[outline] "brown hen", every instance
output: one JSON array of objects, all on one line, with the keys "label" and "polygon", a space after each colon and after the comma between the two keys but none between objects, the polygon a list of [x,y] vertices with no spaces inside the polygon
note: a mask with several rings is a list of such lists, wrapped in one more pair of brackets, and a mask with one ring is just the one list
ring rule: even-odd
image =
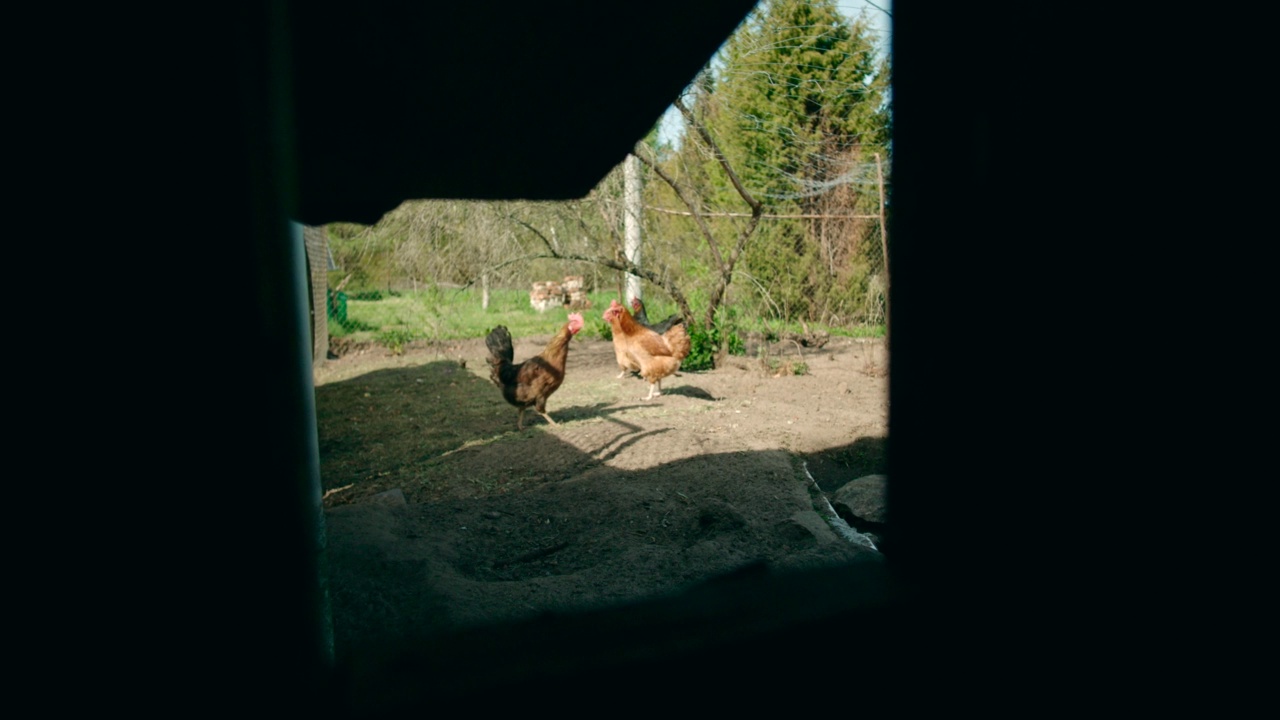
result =
[{"label": "brown hen", "polygon": [[682,324],[676,324],[662,334],[638,324],[625,307],[614,299],[602,317],[611,325],[616,359],[624,375],[630,371],[637,371],[649,384],[649,394],[642,400],[648,400],[661,395],[661,380],[675,373],[691,349],[690,340]]}]

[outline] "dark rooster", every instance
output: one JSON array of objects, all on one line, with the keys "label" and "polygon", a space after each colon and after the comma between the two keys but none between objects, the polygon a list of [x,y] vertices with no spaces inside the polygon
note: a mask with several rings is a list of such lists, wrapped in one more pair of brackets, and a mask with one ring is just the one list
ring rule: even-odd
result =
[{"label": "dark rooster", "polygon": [[563,381],[569,343],[583,327],[583,319],[580,313],[570,313],[568,319],[540,354],[517,364],[513,362],[514,353],[511,335],[506,327],[501,325],[494,328],[485,339],[490,353],[491,381],[502,390],[503,398],[518,409],[517,427],[521,431],[524,411],[531,407],[553,425],[557,424],[546,411],[546,400],[556,391]]},{"label": "dark rooster", "polygon": [[665,333],[674,325],[683,321],[682,316],[677,313],[656,324],[649,324],[645,307],[641,299],[637,297],[632,299],[631,303],[633,319],[641,325],[655,331],[660,335]]}]

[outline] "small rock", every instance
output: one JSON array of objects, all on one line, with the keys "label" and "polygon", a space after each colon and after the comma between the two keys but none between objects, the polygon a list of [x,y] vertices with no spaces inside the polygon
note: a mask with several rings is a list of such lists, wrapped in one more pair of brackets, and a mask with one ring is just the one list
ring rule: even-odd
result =
[{"label": "small rock", "polygon": [[401,489],[397,488],[376,494],[370,497],[369,502],[391,506],[407,506],[407,501]]},{"label": "small rock", "polygon": [[869,529],[878,529],[887,522],[886,483],[887,477],[881,474],[874,474],[862,477],[849,482],[836,491],[832,499],[832,504],[838,513],[853,526],[861,531],[865,532]]}]

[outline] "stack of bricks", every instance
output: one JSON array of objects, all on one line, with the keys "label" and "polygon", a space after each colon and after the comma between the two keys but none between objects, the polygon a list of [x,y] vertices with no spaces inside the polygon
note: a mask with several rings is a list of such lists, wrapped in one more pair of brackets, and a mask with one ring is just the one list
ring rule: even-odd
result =
[{"label": "stack of bricks", "polygon": [[584,282],[583,276],[568,276],[564,278],[563,287],[566,294],[566,306],[571,309],[579,310],[589,308],[590,304],[583,286]]},{"label": "stack of bricks", "polygon": [[533,308],[539,312],[545,312],[549,309],[563,307],[565,300],[564,292],[560,285],[553,281],[533,283],[533,289],[530,295],[530,301]]},{"label": "stack of bricks", "polygon": [[590,307],[590,303],[583,286],[585,279],[581,276],[569,276],[564,278],[563,284],[554,281],[534,282],[530,297],[531,306],[539,312],[545,312],[550,309],[565,307],[572,309],[585,309]]}]

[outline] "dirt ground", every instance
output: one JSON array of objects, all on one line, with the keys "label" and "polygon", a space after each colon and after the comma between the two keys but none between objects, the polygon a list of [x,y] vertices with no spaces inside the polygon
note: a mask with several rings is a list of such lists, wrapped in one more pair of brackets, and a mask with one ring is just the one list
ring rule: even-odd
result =
[{"label": "dirt ground", "polygon": [[[887,360],[883,341],[833,338],[821,348],[802,348],[791,342],[766,347],[769,357],[808,365],[806,375],[772,373],[758,356],[734,357],[712,372],[683,372],[663,382],[663,396],[643,402],[648,386],[634,375],[619,379],[611,342],[577,337],[571,344],[564,383],[547,404],[556,426],[527,411],[524,431],[516,431],[516,412],[489,382],[483,340],[411,345],[399,356],[380,346],[355,348],[315,369],[317,414],[336,652],[341,653],[365,643],[528,618],[544,612],[585,609],[668,594],[760,561],[777,570],[809,569],[878,554],[835,531],[826,498],[849,480],[885,470]],[[515,339],[517,361],[541,351],[549,335]]]}]

